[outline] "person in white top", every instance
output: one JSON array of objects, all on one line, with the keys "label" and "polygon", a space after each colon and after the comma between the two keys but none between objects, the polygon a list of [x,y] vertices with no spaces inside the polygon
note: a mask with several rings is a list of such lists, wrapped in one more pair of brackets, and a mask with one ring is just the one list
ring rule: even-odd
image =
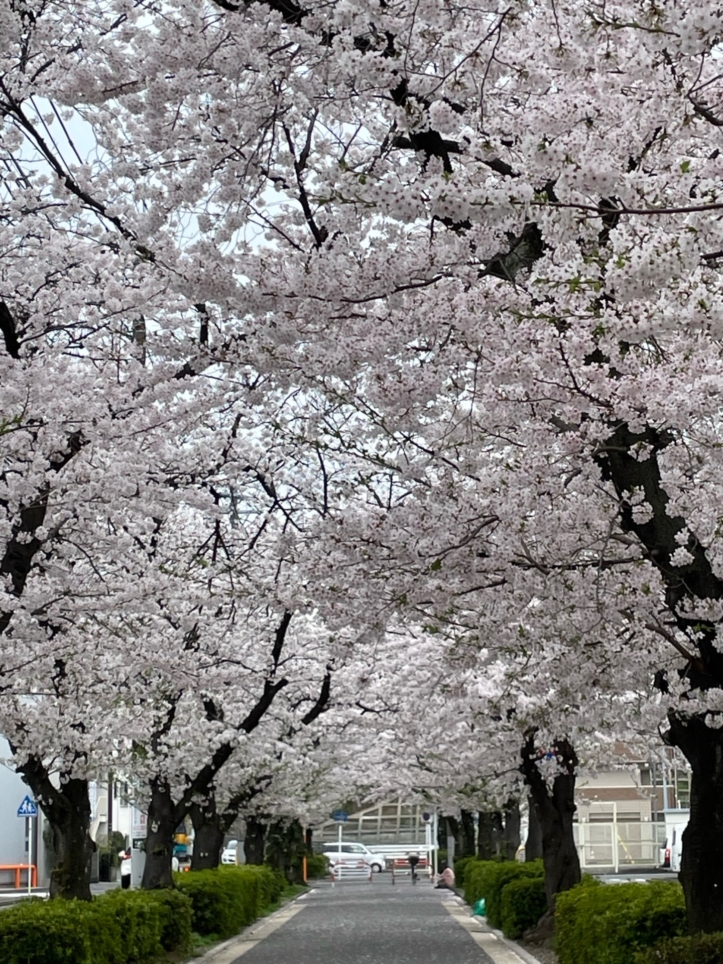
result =
[{"label": "person in white top", "polygon": [[129,889],[131,882],[131,851],[130,850],[118,852],[121,860],[120,868],[121,878],[121,885],[122,889]]}]

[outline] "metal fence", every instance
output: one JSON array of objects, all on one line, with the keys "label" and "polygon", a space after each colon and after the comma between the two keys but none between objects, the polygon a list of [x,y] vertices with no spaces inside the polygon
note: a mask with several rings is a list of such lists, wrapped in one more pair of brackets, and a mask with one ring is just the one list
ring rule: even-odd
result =
[{"label": "metal fence", "polygon": [[581,822],[574,825],[574,832],[582,869],[596,870],[610,869],[617,873],[621,869],[633,867],[654,867],[660,865],[660,850],[664,845],[666,830],[665,824],[651,821],[626,822],[613,820],[609,822],[597,821]]}]

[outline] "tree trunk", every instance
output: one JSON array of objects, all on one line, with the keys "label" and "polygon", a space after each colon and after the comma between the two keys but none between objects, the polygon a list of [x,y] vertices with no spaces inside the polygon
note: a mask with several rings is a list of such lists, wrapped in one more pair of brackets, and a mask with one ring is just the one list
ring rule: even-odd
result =
[{"label": "tree trunk", "polygon": [[462,842],[462,852],[464,856],[474,856],[476,851],[475,828],[472,813],[465,810],[461,810]]},{"label": "tree trunk", "polygon": [[509,799],[505,806],[504,813],[504,828],[502,840],[502,853],[504,858],[508,860],[515,860],[521,841],[520,830],[521,832],[521,818],[519,800]]},{"label": "tree trunk", "polygon": [[[523,747],[521,769],[530,791],[541,827],[546,896],[549,911],[554,908],[556,895],[573,887],[581,880],[580,864],[573,834],[575,771],[577,760],[573,746],[566,740],[558,740],[548,755],[536,750],[534,744],[535,732],[529,734]],[[547,761],[548,756],[557,763],[558,771],[550,787],[542,775],[539,764]]]},{"label": "tree trunk", "polygon": [[481,860],[493,860],[499,858],[501,852],[503,831],[502,814],[498,811],[479,811],[478,818],[477,858]]},{"label": "tree trunk", "polygon": [[154,778],[151,782],[151,798],[148,812],[146,846],[146,859],[142,881],[142,888],[148,890],[167,888],[173,887],[172,868],[172,860],[175,831],[181,820],[185,817],[185,813],[180,814],[172,799],[170,789],[165,781]]},{"label": "tree trunk", "polygon": [[710,728],[698,717],[683,719],[671,714],[668,741],[682,750],[692,768],[689,821],[682,837],[682,857],[679,877],[685,898],[690,933],[723,931],[723,791],[723,730]]},{"label": "tree trunk", "polygon": [[191,871],[210,869],[219,866],[223,847],[225,832],[225,827],[222,815],[217,812],[214,794],[211,794],[205,804],[194,803],[189,810],[194,829],[194,838]]},{"label": "tree trunk", "polygon": [[246,864],[262,865],[264,861],[267,827],[267,825],[258,818],[249,816],[246,820],[246,837],[244,843],[244,849]]},{"label": "tree trunk", "polygon": [[454,837],[455,841],[455,856],[457,860],[467,855],[464,853],[464,841],[460,821],[456,818],[452,816],[447,816],[446,819],[450,835]]},{"label": "tree trunk", "polygon": [[266,850],[267,862],[276,870],[283,874],[290,883],[300,880],[302,875],[302,860],[304,853],[304,845],[303,832],[299,822],[295,820],[288,824],[282,821],[276,821],[269,826]]},{"label": "tree trunk", "polygon": [[447,818],[444,816],[440,816],[437,823],[437,841],[436,841],[438,848],[443,850],[447,849],[447,844],[448,838],[452,833]]},{"label": "tree trunk", "polygon": [[51,827],[53,848],[53,863],[51,871],[49,892],[51,898],[91,900],[90,882],[92,854],[95,846],[90,835],[90,806],[87,780],[74,778],[66,779],[58,788],[54,786],[44,765],[36,758],[31,757],[26,763],[16,767],[30,787]]},{"label": "tree trunk", "polygon": [[528,832],[525,847],[525,861],[528,862],[541,859],[543,855],[542,844],[542,830],[535,805],[531,793],[528,797]]},{"label": "tree trunk", "polygon": [[[647,425],[634,432],[625,421],[615,424],[606,445],[597,447],[596,459],[604,477],[612,482],[620,502],[620,520],[623,531],[634,534],[646,550],[645,555],[657,569],[665,586],[665,601],[677,627],[687,640],[676,675],[685,680],[692,692],[723,688],[723,655],[719,640],[720,619],[701,617],[697,610],[716,612],[719,607],[708,604],[723,599],[723,584],[715,556],[715,541],[709,557],[705,539],[698,539],[687,518],[675,514],[678,504],[671,500],[664,485],[659,458],[680,438],[677,432]],[[680,879],[685,897],[689,928],[692,933],[723,931],[723,736],[723,731],[706,725],[705,716],[680,716],[671,710],[666,741],[682,750],[692,769],[690,818],[684,834]],[[663,693],[669,692],[667,673],[676,671],[660,668],[654,681]],[[632,506],[642,495],[653,516],[637,517]],[[673,561],[680,547],[686,548],[689,557],[682,563]],[[646,458],[639,458],[640,446],[646,446]]]}]

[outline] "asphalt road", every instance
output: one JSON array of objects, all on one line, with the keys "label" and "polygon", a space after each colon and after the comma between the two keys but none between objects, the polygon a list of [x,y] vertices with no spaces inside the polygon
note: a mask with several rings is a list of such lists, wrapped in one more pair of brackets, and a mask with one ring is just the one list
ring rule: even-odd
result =
[{"label": "asphalt road", "polygon": [[[427,881],[412,886],[409,880],[392,886],[388,877],[376,876],[373,883],[351,882],[336,884],[323,883],[294,904],[287,919],[279,926],[249,934],[248,945],[236,949],[236,956],[228,955],[229,964],[327,964],[447,964],[495,964],[461,922],[469,919],[469,910],[448,891],[435,890]],[[515,964],[521,959],[512,957],[509,964]],[[493,935],[480,935],[494,941]]]}]

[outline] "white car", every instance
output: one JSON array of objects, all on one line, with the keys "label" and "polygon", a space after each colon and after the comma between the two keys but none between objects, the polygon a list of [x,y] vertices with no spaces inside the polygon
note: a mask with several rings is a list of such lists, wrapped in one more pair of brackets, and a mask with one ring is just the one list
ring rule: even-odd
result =
[{"label": "white car", "polygon": [[342,868],[346,865],[355,867],[362,861],[370,866],[373,873],[381,872],[384,866],[384,861],[382,856],[371,851],[361,843],[341,841],[341,843],[335,842],[325,843],[323,853],[331,865],[341,863]]},{"label": "white car", "polygon": [[237,865],[237,860],[238,840],[231,840],[226,843],[221,855],[221,865]]}]

